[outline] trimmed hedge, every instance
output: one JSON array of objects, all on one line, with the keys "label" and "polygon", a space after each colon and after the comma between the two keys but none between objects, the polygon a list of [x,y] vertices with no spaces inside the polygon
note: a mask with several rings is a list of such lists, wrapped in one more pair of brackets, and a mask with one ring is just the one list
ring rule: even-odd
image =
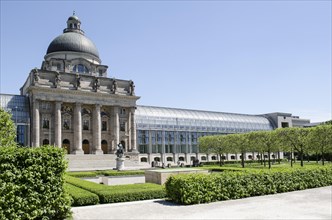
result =
[{"label": "trimmed hedge", "polygon": [[30,148],[6,147],[0,147],[0,219],[64,219],[70,215],[70,198],[64,189],[64,175],[67,167],[67,163],[64,157],[64,151],[60,148],[50,147]]},{"label": "trimmed hedge", "polygon": [[332,185],[332,170],[330,166],[325,168],[315,168],[303,169],[305,168],[291,170],[289,169],[274,171],[267,171],[223,172],[219,174],[202,175],[180,175],[172,176],[166,181],[165,186],[168,199],[169,198],[175,202],[182,204],[193,204],[206,203],[230,199],[234,199],[278,193]]},{"label": "trimmed hedge", "polygon": [[138,184],[121,185],[113,186],[108,186],[87,181],[72,177],[66,175],[66,182],[76,186],[94,193],[98,195],[100,203],[114,203],[119,202],[134,201],[151,199],[164,198],[166,195],[165,191],[161,185],[153,184],[152,183]]},{"label": "trimmed hedge", "polygon": [[99,197],[95,194],[81,188],[75,186],[68,183],[66,183],[65,186],[66,191],[68,192],[72,199],[72,206],[78,206],[93,205],[98,203],[99,201]]},{"label": "trimmed hedge", "polygon": [[74,177],[79,177],[77,178],[85,177],[89,177],[104,176],[119,176],[138,175],[144,175],[144,171],[142,170],[130,170],[126,171],[108,170],[104,170],[102,171],[86,171],[72,172],[68,172],[67,175]]}]

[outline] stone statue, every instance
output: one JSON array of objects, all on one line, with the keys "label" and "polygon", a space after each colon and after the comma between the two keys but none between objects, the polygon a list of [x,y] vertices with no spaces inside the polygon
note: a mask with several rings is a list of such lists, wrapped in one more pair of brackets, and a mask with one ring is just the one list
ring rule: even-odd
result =
[{"label": "stone statue", "polygon": [[77,72],[76,77],[76,89],[80,88],[81,86],[81,78],[79,74]]},{"label": "stone statue", "polygon": [[33,75],[34,79],[33,77],[34,81],[34,82],[38,82],[40,78],[39,75],[38,70],[39,69],[35,68],[32,70]]},{"label": "stone statue", "polygon": [[116,154],[118,158],[122,158],[123,156],[123,147],[121,143],[119,143],[117,147],[117,149]]},{"label": "stone statue", "polygon": [[95,80],[93,84],[93,88],[95,91],[99,91],[98,90],[100,87],[100,81],[98,77],[95,77]]},{"label": "stone statue", "polygon": [[130,80],[129,85],[129,93],[130,95],[134,95],[135,94],[134,91],[135,87],[134,82]]},{"label": "stone statue", "polygon": [[55,87],[56,88],[60,86],[61,78],[61,76],[59,72],[57,72],[55,79],[54,85]]},{"label": "stone statue", "polygon": [[115,79],[113,79],[111,91],[114,95],[115,94],[117,89],[117,83]]}]

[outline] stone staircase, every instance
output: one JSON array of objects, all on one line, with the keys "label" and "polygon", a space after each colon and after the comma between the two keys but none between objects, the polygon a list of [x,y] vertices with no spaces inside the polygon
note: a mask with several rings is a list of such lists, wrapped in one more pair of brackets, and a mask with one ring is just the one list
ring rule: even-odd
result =
[{"label": "stone staircase", "polygon": [[[67,159],[69,163],[68,170],[71,171],[79,171],[100,170],[112,169],[116,168],[116,155],[111,154],[99,155],[85,154],[87,155],[66,155],[66,159]],[[148,167],[145,163],[141,164],[136,160],[125,158],[125,163],[124,161],[125,169],[131,169],[129,170],[137,169],[141,169],[148,168]]]}]

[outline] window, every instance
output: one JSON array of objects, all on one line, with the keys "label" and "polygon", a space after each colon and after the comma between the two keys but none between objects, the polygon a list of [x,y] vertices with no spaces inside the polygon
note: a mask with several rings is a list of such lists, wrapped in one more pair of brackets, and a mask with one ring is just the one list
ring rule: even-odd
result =
[{"label": "window", "polygon": [[126,109],[125,108],[121,108],[120,113],[121,115],[125,115],[126,113]]},{"label": "window", "polygon": [[99,69],[99,76],[103,76],[103,70],[101,69]]},{"label": "window", "polygon": [[49,145],[49,140],[48,139],[44,139],[43,141],[43,145]]},{"label": "window", "polygon": [[78,64],[73,67],[73,72],[80,73],[88,73],[89,71],[87,67],[81,64]]},{"label": "window", "polygon": [[47,118],[43,118],[43,128],[45,129],[49,129],[49,119]]},{"label": "window", "polygon": [[143,157],[139,160],[142,162],[147,162],[147,158],[145,157]]},{"label": "window", "polygon": [[184,157],[179,157],[179,161],[184,161]]},{"label": "window", "polygon": [[173,158],[171,157],[167,157],[166,160],[169,161],[173,161]]},{"label": "window", "polygon": [[102,121],[102,131],[107,131],[107,121]]},{"label": "window", "polygon": [[63,129],[65,130],[69,130],[70,128],[70,119],[66,118],[63,120]]},{"label": "window", "polygon": [[85,119],[83,121],[83,130],[89,130],[89,120]]},{"label": "window", "polygon": [[61,69],[61,64],[59,63],[57,63],[56,67],[59,72]]},{"label": "window", "polygon": [[120,131],[125,131],[125,123],[126,122],[122,121],[120,123]]},{"label": "window", "polygon": [[206,156],[202,156],[201,159],[202,160],[206,160]]},{"label": "window", "polygon": [[281,125],[282,129],[283,128],[289,127],[289,123],[287,122],[282,122]]},{"label": "window", "polygon": [[212,160],[217,160],[216,156],[212,156],[211,159]]}]

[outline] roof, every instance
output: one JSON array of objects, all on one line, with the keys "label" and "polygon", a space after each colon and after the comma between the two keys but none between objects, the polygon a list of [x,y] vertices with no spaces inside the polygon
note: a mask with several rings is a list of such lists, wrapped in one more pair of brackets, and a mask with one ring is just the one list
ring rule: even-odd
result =
[{"label": "roof", "polygon": [[272,130],[273,127],[269,120],[263,116],[242,114],[206,111],[171,108],[147,106],[137,106],[136,115],[137,129],[165,129],[192,130],[222,133],[230,133],[247,132],[257,130]]}]

